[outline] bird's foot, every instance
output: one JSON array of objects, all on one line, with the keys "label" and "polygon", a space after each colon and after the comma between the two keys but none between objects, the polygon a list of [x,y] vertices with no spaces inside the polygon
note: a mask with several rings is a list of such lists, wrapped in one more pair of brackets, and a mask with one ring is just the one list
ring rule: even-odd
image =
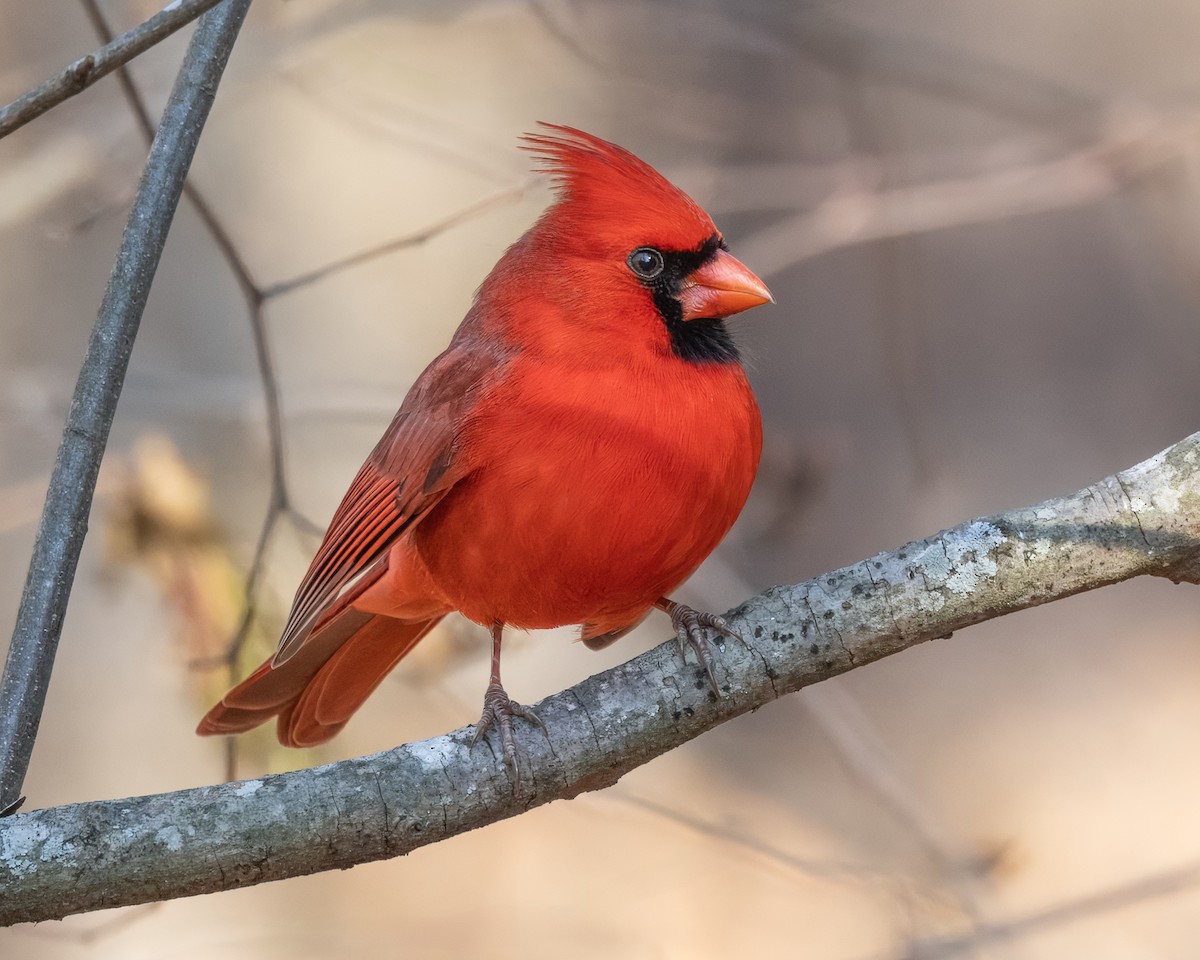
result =
[{"label": "bird's foot", "polygon": [[721,616],[695,610],[687,606],[666,600],[662,608],[670,617],[672,626],[675,630],[681,659],[686,662],[686,648],[691,647],[695,652],[698,660],[704,668],[713,691],[719,696],[720,691],[713,673],[708,641],[705,632],[706,627],[730,638],[740,640],[741,638]]},{"label": "bird's foot", "polygon": [[517,763],[517,745],[513,722],[513,717],[520,717],[539,727],[548,735],[544,724],[533,710],[512,700],[498,682],[491,682],[485,693],[483,711],[472,736],[470,745],[472,749],[490,728],[495,727],[499,734],[503,761],[513,785],[514,793],[519,789],[519,771]]}]

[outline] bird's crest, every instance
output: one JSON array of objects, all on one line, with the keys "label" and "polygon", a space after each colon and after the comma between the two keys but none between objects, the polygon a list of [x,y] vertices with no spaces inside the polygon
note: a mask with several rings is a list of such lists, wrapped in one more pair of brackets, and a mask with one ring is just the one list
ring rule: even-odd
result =
[{"label": "bird's crest", "polygon": [[535,168],[550,175],[555,183],[559,197],[558,211],[586,216],[591,222],[607,222],[627,233],[637,233],[640,242],[663,242],[665,246],[688,248],[701,244],[717,232],[709,215],[685,193],[634,154],[615,144],[568,126],[540,122],[546,133],[530,133],[522,137],[521,148],[535,154]]}]

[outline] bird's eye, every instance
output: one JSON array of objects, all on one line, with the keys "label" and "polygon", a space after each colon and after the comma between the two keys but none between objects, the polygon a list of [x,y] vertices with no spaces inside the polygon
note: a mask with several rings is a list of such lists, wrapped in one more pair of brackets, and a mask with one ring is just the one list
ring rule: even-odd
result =
[{"label": "bird's eye", "polygon": [[665,265],[662,253],[656,249],[649,247],[642,247],[633,251],[627,259],[627,263],[631,270],[642,280],[652,280],[656,278],[663,272]]}]

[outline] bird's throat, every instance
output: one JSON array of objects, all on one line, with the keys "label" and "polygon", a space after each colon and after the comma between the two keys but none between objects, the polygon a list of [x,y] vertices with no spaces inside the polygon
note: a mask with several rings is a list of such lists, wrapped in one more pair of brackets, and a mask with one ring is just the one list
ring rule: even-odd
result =
[{"label": "bird's throat", "polygon": [[740,362],[740,353],[724,321],[713,318],[700,318],[688,321],[682,320],[682,310],[678,301],[668,296],[656,297],[656,305],[665,325],[673,354],[680,359],[694,364],[732,364]]}]

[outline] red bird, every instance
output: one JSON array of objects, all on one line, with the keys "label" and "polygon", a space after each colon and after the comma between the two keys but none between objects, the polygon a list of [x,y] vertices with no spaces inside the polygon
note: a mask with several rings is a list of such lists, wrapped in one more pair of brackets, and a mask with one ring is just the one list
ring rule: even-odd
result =
[{"label": "red bird", "polygon": [[197,729],[201,735],[241,733],[275,716],[281,744],[311,746],[332,738],[402,657],[447,613],[456,610],[492,631],[491,674],[474,740],[494,725],[500,733],[505,764],[516,781],[514,715],[541,722],[507,695],[500,680],[501,631],[506,624],[525,629],[581,624],[581,640],[596,650],[637,626],[653,607],[669,613],[681,645],[692,645],[707,667],[704,627],[730,632],[722,620],[665,599],[697,568],[733,525],[749,493],[760,457],[762,421],[724,318],[772,299],[761,281],[730,254],[708,214],[653,169],[623,148],[567,126],[543,125],[549,132],[523,138],[557,186],[557,200],[493,268],[447,348],[419,377],[342,501],[298,590],[277,652],[208,712]]}]

